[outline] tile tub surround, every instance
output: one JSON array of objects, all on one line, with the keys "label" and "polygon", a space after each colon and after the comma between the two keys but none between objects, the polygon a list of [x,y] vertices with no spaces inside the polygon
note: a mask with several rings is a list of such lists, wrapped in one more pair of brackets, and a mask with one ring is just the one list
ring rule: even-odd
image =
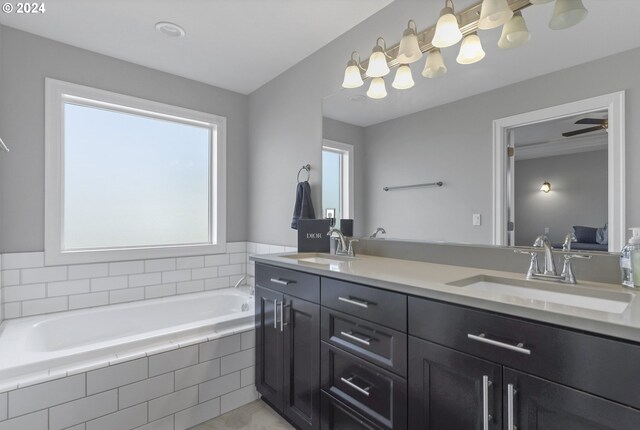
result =
[{"label": "tile tub surround", "polygon": [[187,429],[258,399],[254,386],[255,331],[251,330],[232,335],[126,361],[116,364],[13,390],[0,394],[0,430],[55,430],[69,428],[91,430],[122,430],[129,429],[150,430],[154,429],[179,430]]},{"label": "tile tub surround", "polygon": [[247,272],[247,242],[242,242],[227,243],[227,253],[200,256],[60,266],[44,266],[44,252],[3,254],[0,280],[3,318],[8,319],[134,301],[222,288],[231,286]]}]

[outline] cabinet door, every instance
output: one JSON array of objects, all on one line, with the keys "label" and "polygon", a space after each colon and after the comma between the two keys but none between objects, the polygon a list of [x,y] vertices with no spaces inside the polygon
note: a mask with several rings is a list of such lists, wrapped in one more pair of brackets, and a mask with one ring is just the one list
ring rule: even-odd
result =
[{"label": "cabinet door", "polygon": [[283,350],[283,334],[280,323],[280,307],[283,302],[284,295],[256,285],[255,292],[256,359],[256,387],[258,392],[277,409],[282,411],[283,405],[283,374],[284,366],[282,354]]},{"label": "cabinet door", "polygon": [[640,429],[640,411],[558,384],[506,368],[504,370],[503,402],[505,430],[578,430],[635,430]]},{"label": "cabinet door", "polygon": [[497,430],[501,429],[502,415],[501,407],[502,399],[502,369],[499,365],[422,340],[409,337],[409,428],[417,430]]},{"label": "cabinet door", "polygon": [[351,408],[324,392],[321,393],[322,401],[322,419],[321,430],[382,430],[383,429],[358,413]]},{"label": "cabinet door", "polygon": [[289,296],[285,296],[284,319],[284,408],[284,414],[302,430],[319,428],[320,392],[320,306],[315,304]]}]

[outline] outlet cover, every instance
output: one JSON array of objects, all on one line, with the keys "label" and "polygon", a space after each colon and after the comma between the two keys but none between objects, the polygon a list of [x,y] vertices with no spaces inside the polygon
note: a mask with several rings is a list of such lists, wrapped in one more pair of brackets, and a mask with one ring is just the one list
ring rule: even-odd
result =
[{"label": "outlet cover", "polygon": [[481,224],[481,214],[473,214],[473,225],[476,226],[480,226]]}]

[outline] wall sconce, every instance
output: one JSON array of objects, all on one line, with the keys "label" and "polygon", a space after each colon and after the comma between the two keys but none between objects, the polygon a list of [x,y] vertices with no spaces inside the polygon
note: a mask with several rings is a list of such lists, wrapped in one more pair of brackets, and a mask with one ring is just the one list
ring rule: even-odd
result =
[{"label": "wall sconce", "polygon": [[545,181],[542,185],[540,189],[542,191],[545,193],[549,193],[551,190],[551,185],[549,182]]}]

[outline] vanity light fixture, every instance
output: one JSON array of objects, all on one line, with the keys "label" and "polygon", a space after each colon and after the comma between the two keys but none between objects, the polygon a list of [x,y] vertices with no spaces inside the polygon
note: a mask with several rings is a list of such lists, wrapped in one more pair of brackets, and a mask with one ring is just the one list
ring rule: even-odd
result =
[{"label": "vanity light fixture", "polygon": [[[342,87],[349,89],[361,87],[364,83],[361,74],[361,70],[365,70],[360,66],[360,61],[358,52],[354,51],[351,56],[351,58],[348,62],[345,71]],[[357,59],[353,58],[357,56]]]},{"label": "vanity light fixture", "polygon": [[447,69],[442,55],[440,49],[436,48],[428,53],[426,62],[424,68],[422,72],[422,76],[426,78],[436,78],[442,76],[447,73]]},{"label": "vanity light fixture", "polygon": [[[411,88],[414,84],[409,65],[426,53],[426,61],[421,75],[426,78],[437,78],[447,73],[441,49],[452,46],[463,40],[457,59],[460,64],[472,64],[483,59],[485,55],[477,30],[503,26],[498,45],[502,49],[519,47],[530,41],[531,35],[521,11],[533,5],[548,3],[554,0],[483,0],[458,13],[454,12],[453,0],[445,0],[445,4],[435,24],[418,32],[416,21],[409,20],[401,40],[388,49],[383,37],[378,38],[369,58],[361,61],[357,52],[352,53],[346,67],[342,87],[347,88],[357,88],[363,85],[363,80],[372,79],[367,95],[373,98],[384,98],[387,94],[384,80],[380,79],[390,73],[390,68],[399,68],[392,84],[393,88],[402,89]],[[581,0],[555,0],[553,15],[549,24],[552,29],[568,28],[584,20],[588,13]]]},{"label": "vanity light fixture", "polygon": [[[366,76],[373,78],[377,78],[385,76],[389,74],[390,70],[387,63],[386,44],[385,39],[379,36],[373,49],[366,72]],[[381,40],[384,46],[380,46],[380,42]]]},{"label": "vanity light fixture", "polygon": [[552,17],[549,24],[549,27],[554,30],[567,29],[579,23],[585,19],[588,13],[581,0],[556,0]]},{"label": "vanity light fixture", "polygon": [[507,49],[520,47],[530,40],[531,36],[521,12],[517,11],[513,16],[503,27],[502,33],[498,45],[500,48]]},{"label": "vanity light fixture", "polygon": [[415,21],[409,20],[407,29],[403,33],[399,46],[398,54],[396,58],[397,62],[401,64],[409,64],[418,61],[422,58],[423,54],[420,48],[417,36],[417,27]]},{"label": "vanity light fixture", "polygon": [[489,30],[500,26],[506,23],[513,16],[513,12],[509,6],[507,0],[483,0],[481,8],[481,13],[478,25],[479,30]]},{"label": "vanity light fixture", "polygon": [[155,28],[157,32],[167,36],[175,38],[184,37],[186,33],[182,27],[177,24],[170,22],[166,21],[162,21],[155,24]]},{"label": "vanity light fixture", "polygon": [[395,77],[393,82],[392,87],[399,90],[408,89],[415,85],[410,67],[408,65],[404,64],[397,69]]},{"label": "vanity light fixture", "polygon": [[485,53],[482,47],[480,39],[476,33],[473,33],[466,36],[463,41],[456,61],[460,64],[466,65],[475,63],[481,61],[485,57]]},{"label": "vanity light fixture", "polygon": [[463,35],[460,30],[458,20],[454,13],[453,4],[453,0],[446,0],[445,7],[441,10],[439,19],[438,19],[434,36],[432,42],[433,47],[444,48],[452,46],[459,42],[462,39]]},{"label": "vanity light fixture", "polygon": [[367,92],[367,96],[373,99],[381,99],[386,97],[387,93],[385,83],[383,77],[377,77],[372,79],[370,86]]},{"label": "vanity light fixture", "polygon": [[549,182],[545,181],[542,185],[540,189],[540,191],[542,191],[545,193],[549,193],[551,190],[551,185]]}]

